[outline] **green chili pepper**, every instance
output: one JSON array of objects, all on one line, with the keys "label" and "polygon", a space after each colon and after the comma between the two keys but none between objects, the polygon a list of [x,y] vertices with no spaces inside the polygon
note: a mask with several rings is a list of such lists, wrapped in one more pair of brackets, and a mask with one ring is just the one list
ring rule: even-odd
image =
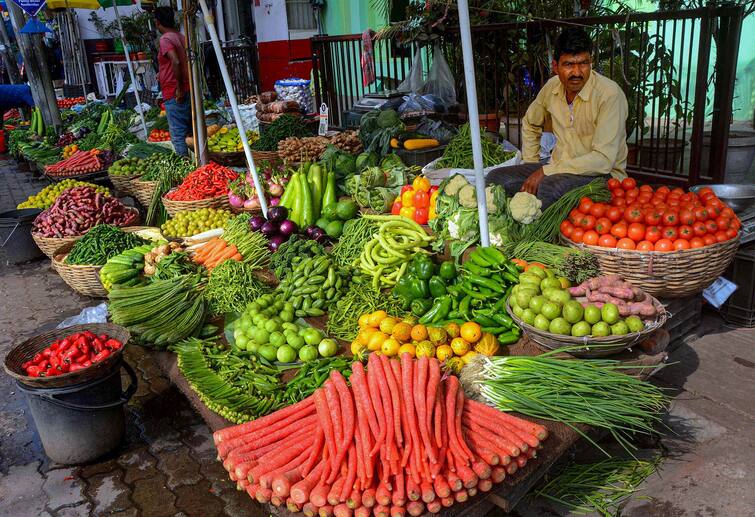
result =
[{"label": "green chili pepper", "polygon": [[488,268],[475,264],[469,261],[462,265],[462,270],[463,270],[469,273],[478,275],[483,276],[488,276],[492,273]]},{"label": "green chili pepper", "polygon": [[466,295],[461,301],[459,305],[459,312],[461,313],[462,317],[468,320],[470,319],[470,306],[472,299],[471,295]]},{"label": "green chili pepper", "polygon": [[470,275],[467,279],[472,283],[490,290],[502,294],[505,292],[505,288],[498,283],[493,280],[483,277],[476,275]]},{"label": "green chili pepper", "polygon": [[516,334],[512,331],[511,331],[498,335],[497,338],[500,345],[504,345],[516,343],[520,337]]},{"label": "green chili pepper", "polygon": [[508,329],[513,325],[513,321],[511,317],[506,314],[498,313],[491,313],[491,317],[498,325],[506,327]]},{"label": "green chili pepper", "polygon": [[433,301],[429,299],[425,298],[420,298],[412,301],[411,306],[411,311],[415,316],[420,317],[424,316],[424,314],[428,312],[433,305]]},{"label": "green chili pepper", "polygon": [[419,319],[419,323],[424,324],[431,323],[435,323],[446,318],[450,312],[451,300],[450,296],[443,296],[437,299],[436,299],[433,305],[428,312],[427,312]]}]

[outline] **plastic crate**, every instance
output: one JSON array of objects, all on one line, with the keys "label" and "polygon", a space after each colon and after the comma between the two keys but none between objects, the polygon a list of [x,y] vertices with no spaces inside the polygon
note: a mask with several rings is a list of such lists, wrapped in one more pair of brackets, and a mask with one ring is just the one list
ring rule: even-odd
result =
[{"label": "plastic crate", "polygon": [[737,284],[738,288],[721,308],[721,313],[725,320],[730,323],[750,328],[755,326],[755,243],[743,247],[738,251],[730,268],[725,277]]},{"label": "plastic crate", "polygon": [[417,150],[412,150],[398,149],[394,151],[402,160],[407,165],[414,165],[423,167],[434,160],[442,156],[446,147],[444,144],[433,148]]}]

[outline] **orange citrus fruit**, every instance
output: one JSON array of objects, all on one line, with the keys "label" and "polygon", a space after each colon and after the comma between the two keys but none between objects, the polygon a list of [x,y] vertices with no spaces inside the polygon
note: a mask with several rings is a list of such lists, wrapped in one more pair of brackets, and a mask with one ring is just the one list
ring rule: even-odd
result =
[{"label": "orange citrus fruit", "polygon": [[445,329],[448,335],[452,338],[459,337],[460,333],[460,328],[458,324],[456,323],[448,323],[445,327]]},{"label": "orange citrus fruit", "polygon": [[395,338],[400,342],[407,342],[411,339],[411,335],[412,327],[410,324],[403,322],[399,322],[394,326],[391,334]]},{"label": "orange citrus fruit", "polygon": [[397,355],[401,345],[395,338],[389,337],[384,340],[381,346],[381,352],[387,356],[390,357]]},{"label": "orange citrus fruit", "polygon": [[398,351],[398,356],[400,357],[405,353],[409,353],[411,357],[415,357],[416,353],[416,346],[410,343],[406,343],[401,345]]},{"label": "orange citrus fruit", "polygon": [[427,339],[428,335],[427,329],[423,324],[419,324],[412,327],[411,334],[411,338],[416,341],[422,341]]},{"label": "orange citrus fruit", "polygon": [[442,345],[436,348],[436,358],[442,362],[453,356],[454,353],[450,345]]},{"label": "orange citrus fruit", "polygon": [[450,346],[454,354],[458,356],[462,356],[469,352],[471,348],[470,344],[464,339],[460,337],[452,339]]},{"label": "orange citrus fruit", "polygon": [[371,351],[376,351],[381,349],[383,343],[388,337],[387,335],[379,331],[376,331],[371,334],[367,347]]},{"label": "orange citrus fruit", "polygon": [[476,343],[482,337],[482,333],[480,325],[474,322],[467,322],[462,325],[460,329],[460,333],[461,337],[468,342],[472,344]]}]

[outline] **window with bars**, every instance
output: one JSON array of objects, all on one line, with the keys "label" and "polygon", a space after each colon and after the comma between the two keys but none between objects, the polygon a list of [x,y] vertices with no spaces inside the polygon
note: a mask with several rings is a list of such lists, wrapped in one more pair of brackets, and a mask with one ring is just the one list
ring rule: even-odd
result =
[{"label": "window with bars", "polygon": [[317,25],[313,9],[310,0],[286,0],[286,8],[288,23],[288,27],[289,31],[300,30],[317,30]]}]

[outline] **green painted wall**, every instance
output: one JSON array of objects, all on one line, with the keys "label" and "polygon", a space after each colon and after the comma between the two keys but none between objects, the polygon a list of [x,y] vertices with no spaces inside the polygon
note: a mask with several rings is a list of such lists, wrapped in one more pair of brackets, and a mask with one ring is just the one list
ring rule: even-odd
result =
[{"label": "green painted wall", "polygon": [[324,29],[327,34],[332,35],[354,34],[361,33],[368,28],[376,29],[385,25],[385,18],[379,16],[375,9],[369,8],[370,0],[328,0],[323,15],[324,25]]}]

